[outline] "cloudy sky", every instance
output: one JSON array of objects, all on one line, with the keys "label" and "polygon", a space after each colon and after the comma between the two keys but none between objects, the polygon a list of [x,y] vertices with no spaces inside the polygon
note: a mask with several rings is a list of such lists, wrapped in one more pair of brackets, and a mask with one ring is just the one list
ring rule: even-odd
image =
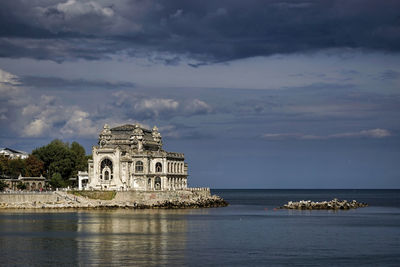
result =
[{"label": "cloudy sky", "polygon": [[161,129],[166,150],[185,153],[190,170],[190,185],[217,188],[400,188],[400,2],[396,0],[268,1],[238,0],[222,1],[100,0],[2,0],[0,7],[0,146],[29,151],[57,138],[67,141],[77,141],[84,145],[89,155],[104,122],[113,125],[138,122],[148,127],[156,125]]}]

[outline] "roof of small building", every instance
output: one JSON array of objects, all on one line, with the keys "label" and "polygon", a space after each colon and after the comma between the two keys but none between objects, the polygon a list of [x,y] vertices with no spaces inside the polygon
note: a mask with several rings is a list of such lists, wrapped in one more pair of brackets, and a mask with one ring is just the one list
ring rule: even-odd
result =
[{"label": "roof of small building", "polygon": [[28,153],[26,152],[13,149],[9,148],[5,147],[7,148],[0,148],[0,151],[9,151],[15,154],[19,154],[28,155]]}]

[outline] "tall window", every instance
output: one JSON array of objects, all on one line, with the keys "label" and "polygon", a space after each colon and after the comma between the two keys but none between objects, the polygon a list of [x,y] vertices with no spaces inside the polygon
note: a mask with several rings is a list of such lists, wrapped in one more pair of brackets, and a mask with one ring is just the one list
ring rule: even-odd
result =
[{"label": "tall window", "polygon": [[135,171],[138,172],[143,172],[143,162],[141,161],[136,161],[135,167]]},{"label": "tall window", "polygon": [[162,164],[158,162],[157,161],[155,168],[156,168],[156,172],[162,172]]},{"label": "tall window", "polygon": [[100,165],[101,169],[100,175],[100,179],[108,180],[112,180],[113,178],[113,165],[111,160],[107,158],[105,158],[101,163]]},{"label": "tall window", "polygon": [[154,185],[154,189],[157,190],[161,190],[161,179],[160,177],[156,177],[155,180]]}]

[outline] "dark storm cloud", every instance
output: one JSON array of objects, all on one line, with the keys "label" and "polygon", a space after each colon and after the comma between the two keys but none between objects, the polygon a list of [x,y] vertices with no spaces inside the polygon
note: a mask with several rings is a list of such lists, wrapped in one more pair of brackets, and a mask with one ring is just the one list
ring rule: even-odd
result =
[{"label": "dark storm cloud", "polygon": [[135,87],[135,84],[130,82],[110,82],[98,80],[92,80],[74,79],[72,80],[55,77],[26,76],[24,76],[19,80],[26,86],[41,88],[59,88],[66,87],[74,89],[79,90],[83,88],[99,88],[111,89],[122,88],[126,87],[127,88],[131,88]]},{"label": "dark storm cloud", "polygon": [[[262,1],[160,1],[111,1],[107,0],[93,1],[64,0],[59,2],[46,0],[24,1],[9,0],[0,2],[0,57],[27,57],[59,61],[76,58],[99,59],[109,55],[122,53],[134,56],[150,53],[155,51],[192,57],[201,61],[221,61],[282,53],[292,53],[344,47],[398,52],[400,48],[400,30],[399,1],[345,0],[323,1],[282,1],[278,0]],[[176,64],[179,57],[169,56],[170,60],[166,60],[165,64]]]}]

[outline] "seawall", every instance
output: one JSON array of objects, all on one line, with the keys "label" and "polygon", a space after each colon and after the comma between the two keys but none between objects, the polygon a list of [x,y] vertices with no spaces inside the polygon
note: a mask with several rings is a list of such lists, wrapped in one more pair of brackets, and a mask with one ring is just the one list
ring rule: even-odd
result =
[{"label": "seawall", "polygon": [[44,202],[56,202],[60,200],[60,197],[53,192],[14,192],[10,193],[0,193],[0,203],[9,203],[7,204],[16,203],[23,203]]},{"label": "seawall", "polygon": [[228,204],[224,200],[217,196],[211,196],[209,188],[202,188],[200,189],[191,189],[171,191],[125,191],[115,192],[115,196],[111,199],[105,200],[94,198],[96,191],[74,191],[68,192],[62,191],[35,193],[16,192],[10,193],[0,193],[0,208],[92,208],[190,208],[213,207],[227,206]]},{"label": "seawall", "polygon": [[178,190],[176,191],[129,191],[117,192],[117,193],[114,199],[116,201],[120,201],[124,202],[127,201],[134,201],[142,203],[151,203],[159,201],[189,201],[198,199],[203,198],[207,198],[211,197],[210,190]]}]

